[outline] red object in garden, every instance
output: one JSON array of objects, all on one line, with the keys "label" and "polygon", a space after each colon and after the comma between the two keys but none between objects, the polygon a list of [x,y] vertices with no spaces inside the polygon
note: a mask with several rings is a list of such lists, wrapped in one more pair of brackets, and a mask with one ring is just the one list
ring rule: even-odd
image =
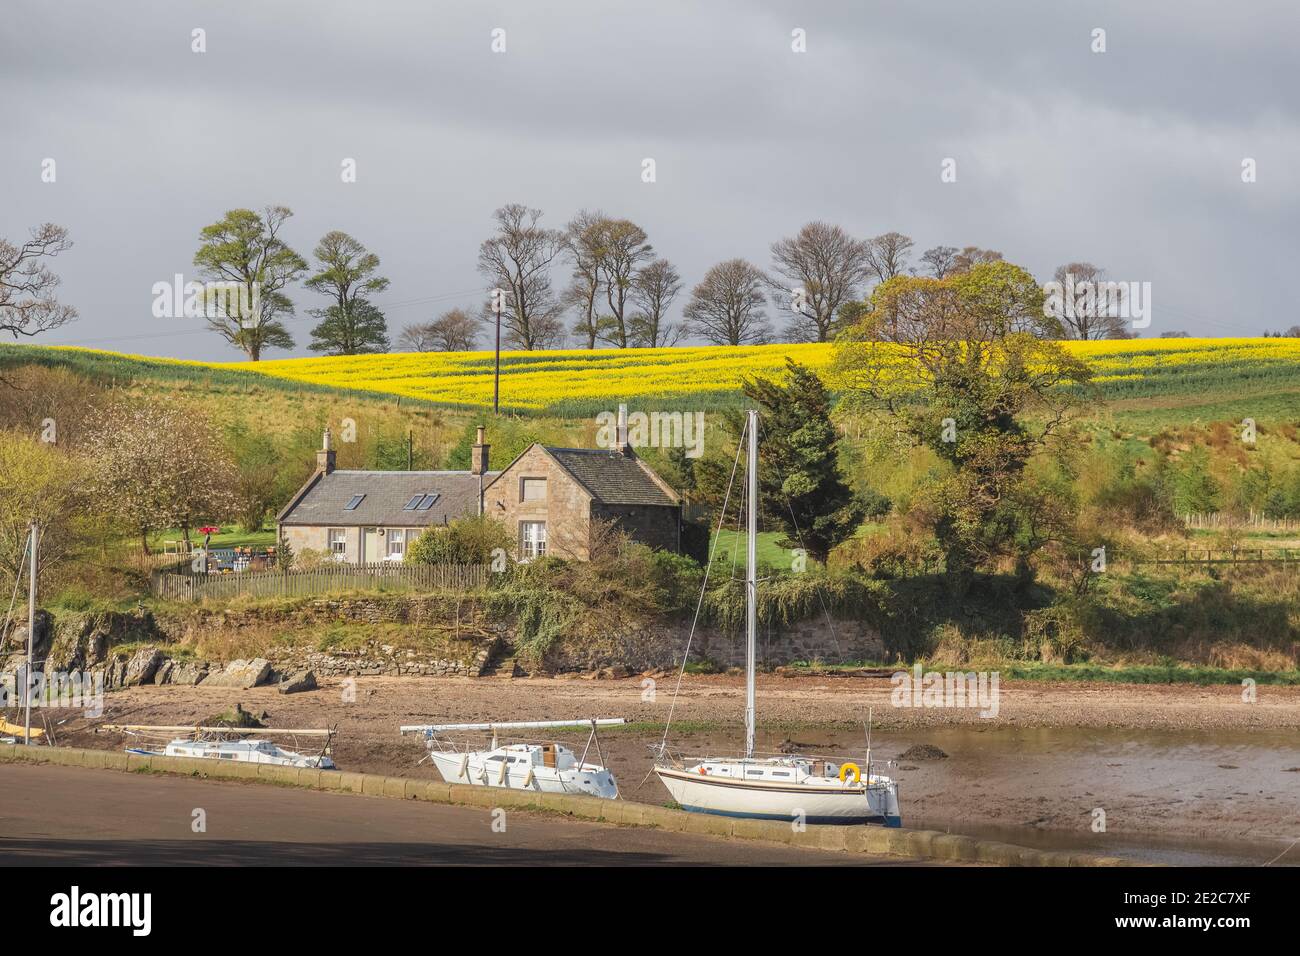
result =
[{"label": "red object in garden", "polygon": [[199,528],[200,533],[208,535],[220,533],[221,529],[219,527],[211,526]]}]

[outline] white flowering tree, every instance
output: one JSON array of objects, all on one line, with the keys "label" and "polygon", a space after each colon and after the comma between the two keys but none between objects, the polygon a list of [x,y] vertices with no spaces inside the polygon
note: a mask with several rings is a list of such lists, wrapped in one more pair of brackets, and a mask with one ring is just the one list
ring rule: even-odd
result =
[{"label": "white flowering tree", "polygon": [[85,440],[92,471],[93,506],[111,512],[140,539],[145,554],[149,553],[149,535],[168,528],[180,528],[188,542],[190,529],[231,516],[236,507],[234,469],[216,428],[179,406],[172,404],[121,402],[106,408]]}]

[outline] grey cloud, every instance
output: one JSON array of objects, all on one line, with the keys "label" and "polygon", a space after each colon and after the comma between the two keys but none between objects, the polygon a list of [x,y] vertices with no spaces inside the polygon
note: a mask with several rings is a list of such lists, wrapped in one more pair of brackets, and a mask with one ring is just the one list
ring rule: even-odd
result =
[{"label": "grey cloud", "polygon": [[[48,340],[192,357],[238,357],[191,322],[150,317],[150,286],[190,267],[199,229],[229,208],[278,202],[295,209],[289,239],[305,255],[326,229],[345,228],[379,253],[393,283],[384,300],[393,327],[481,297],[474,259],[494,207],[512,200],[541,206],[557,227],[581,207],[600,208],[636,219],[693,284],[713,262],[739,255],[766,266],[768,244],[812,218],[828,218],[863,236],[898,228],[923,247],[939,243],[993,246],[1044,277],[1063,260],[1090,258],[1119,278],[1154,282],[1156,334],[1162,328],[1245,336],[1293,324],[1291,297],[1274,276],[1287,274],[1300,194],[1300,134],[1293,50],[1300,18],[1294,4],[965,2],[785,3],[590,2],[372,3],[20,2],[8,4],[0,35],[0,96],[6,132],[0,150],[0,234],[13,238],[44,219],[69,226],[77,247],[58,262],[65,297],[84,318]],[[305,346],[315,296],[297,288],[296,336]],[[1243,186],[1237,172],[1244,155],[1260,161],[1259,183]],[[47,155],[59,161],[58,184],[39,183],[39,163]],[[1108,30],[1109,53],[1089,53],[1089,33],[1097,25]],[[659,182],[641,184],[638,165],[646,155],[657,159]],[[939,161],[958,159],[959,183],[939,183]],[[491,55],[489,30],[505,27],[510,52]],[[359,183],[339,183],[339,161],[357,158]],[[790,53],[790,29],[808,30],[808,54]],[[209,53],[189,52],[192,27],[206,28]]]}]

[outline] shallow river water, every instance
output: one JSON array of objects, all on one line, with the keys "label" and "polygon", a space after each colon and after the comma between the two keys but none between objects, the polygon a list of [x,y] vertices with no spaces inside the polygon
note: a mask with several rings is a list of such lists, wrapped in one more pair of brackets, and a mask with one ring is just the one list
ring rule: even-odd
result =
[{"label": "shallow river water", "polygon": [[[1117,855],[1170,864],[1300,864],[1300,784],[1300,733],[1273,730],[1200,732],[1056,728],[925,728],[873,735],[873,760],[895,760],[905,826],[941,830],[1035,847]],[[644,779],[649,767],[649,749],[658,739],[629,732],[603,736],[605,758],[617,775],[626,798],[662,804],[668,796],[655,778]],[[865,738],[851,731],[804,731],[793,735],[801,750],[862,761]],[[673,736],[672,746],[689,754],[736,752],[739,734],[689,733]],[[929,744],[949,755],[941,759],[900,758],[916,744]],[[785,740],[785,734],[760,734],[756,749],[775,752]]]}]

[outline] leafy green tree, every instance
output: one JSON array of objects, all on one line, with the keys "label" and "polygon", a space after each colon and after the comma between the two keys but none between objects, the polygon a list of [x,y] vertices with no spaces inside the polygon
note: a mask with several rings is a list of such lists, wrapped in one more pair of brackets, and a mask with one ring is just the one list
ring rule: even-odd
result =
[{"label": "leafy green tree", "polygon": [[92,473],[87,460],[18,433],[0,430],[0,587],[4,587],[6,606],[16,576],[25,573],[24,553],[28,536],[28,523],[34,517],[40,524],[41,541],[38,551],[38,577],[73,553],[92,534],[93,526],[100,516],[86,499],[85,490]]},{"label": "leafy green tree", "polygon": [[253,361],[258,361],[266,348],[292,349],[293,339],[280,317],[294,314],[294,304],[282,290],[307,270],[307,263],[279,237],[280,229],[293,212],[284,206],[270,206],[260,214],[248,209],[229,210],[220,221],[203,228],[200,233],[201,245],[193,260],[207,280],[234,284],[239,291],[239,301],[252,307],[246,315],[243,309],[220,308],[217,315],[208,317],[209,327],[240,349]]},{"label": "leafy green tree", "polygon": [[250,532],[260,531],[268,513],[286,499],[293,489],[286,491],[281,476],[284,464],[277,444],[267,435],[256,431],[243,422],[237,422],[228,426],[225,431],[226,444],[233,467],[232,493],[234,498],[234,512],[244,530]]},{"label": "leafy green tree", "polygon": [[309,346],[310,350],[333,355],[347,355],[388,352],[390,346],[385,315],[366,299],[356,298],[345,308],[335,304],[324,310],[313,310],[313,314],[320,314],[324,318],[311,332],[313,340]]},{"label": "leafy green tree", "polygon": [[1090,368],[1051,339],[1062,337],[1061,323],[1043,312],[1043,292],[1029,272],[1007,262],[983,261],[943,277],[898,276],[876,287],[858,324],[842,334],[837,346],[837,372],[852,403],[885,417],[902,441],[928,447],[947,467],[928,478],[913,500],[912,515],[934,531],[958,590],[963,591],[977,567],[1008,554],[1026,569],[1035,535],[1025,532],[1028,516],[1019,493],[1029,459],[1062,427],[1078,400],[1076,387],[1090,380]]},{"label": "leafy green tree", "polygon": [[325,320],[313,330],[312,350],[338,355],[389,351],[386,323],[381,312],[370,303],[369,297],[388,289],[389,280],[377,274],[380,264],[379,257],[354,238],[342,231],[334,230],[324,235],[312,253],[320,269],[304,283],[308,288],[333,298],[333,303],[326,308],[310,310],[312,315]]}]

